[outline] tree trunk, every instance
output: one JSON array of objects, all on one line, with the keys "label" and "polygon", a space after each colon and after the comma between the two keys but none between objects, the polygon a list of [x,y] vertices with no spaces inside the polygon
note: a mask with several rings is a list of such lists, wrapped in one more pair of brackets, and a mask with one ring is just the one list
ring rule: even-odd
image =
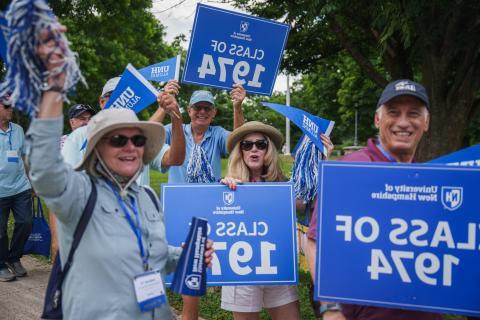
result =
[{"label": "tree trunk", "polygon": [[430,127],[428,132],[424,136],[417,151],[416,159],[420,162],[425,162],[461,149],[463,140],[466,134],[468,127],[470,111],[471,110],[473,101],[470,104],[461,102],[468,101],[468,97],[458,97],[454,105],[448,105],[442,92],[436,91],[436,93],[429,94],[431,106],[431,112]]}]

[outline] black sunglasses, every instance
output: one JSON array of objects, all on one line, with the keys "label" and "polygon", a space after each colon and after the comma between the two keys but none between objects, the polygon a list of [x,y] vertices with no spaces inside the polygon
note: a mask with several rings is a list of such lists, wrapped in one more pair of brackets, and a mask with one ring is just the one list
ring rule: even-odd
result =
[{"label": "black sunglasses", "polygon": [[204,106],[196,105],[192,105],[192,108],[196,111],[198,112],[202,110],[202,108],[205,112],[209,112],[213,110],[213,106]]},{"label": "black sunglasses", "polygon": [[268,146],[268,141],[263,139],[261,140],[256,140],[255,142],[246,140],[241,141],[240,146],[243,151],[250,151],[253,147],[254,144],[258,150],[265,150]]},{"label": "black sunglasses", "polygon": [[135,147],[142,147],[146,144],[147,138],[143,135],[135,135],[131,137],[129,137],[122,135],[116,135],[108,137],[104,138],[108,139],[109,145],[115,148],[119,148],[123,147],[127,144],[130,139]]},{"label": "black sunglasses", "polygon": [[3,105],[3,106],[5,110],[11,108],[11,105]]}]

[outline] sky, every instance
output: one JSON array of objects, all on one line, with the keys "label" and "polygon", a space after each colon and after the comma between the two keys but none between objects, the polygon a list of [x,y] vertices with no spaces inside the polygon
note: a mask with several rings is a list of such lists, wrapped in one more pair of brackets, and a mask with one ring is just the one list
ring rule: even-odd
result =
[{"label": "sky", "polygon": [[[166,35],[165,40],[170,43],[178,35],[184,33],[188,41],[184,43],[185,49],[188,49],[188,45],[195,15],[196,4],[200,2],[209,5],[235,11],[241,11],[235,8],[230,4],[212,0],[194,1],[196,0],[153,0],[153,6],[152,11],[155,16],[166,28]],[[286,76],[280,74],[277,78],[274,88],[274,91],[280,91],[285,92],[287,84]]]}]

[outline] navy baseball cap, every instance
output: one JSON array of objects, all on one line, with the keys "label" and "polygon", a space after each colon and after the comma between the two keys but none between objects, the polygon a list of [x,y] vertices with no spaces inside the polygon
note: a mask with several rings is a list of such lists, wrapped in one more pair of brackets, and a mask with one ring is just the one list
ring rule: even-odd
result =
[{"label": "navy baseball cap", "polygon": [[70,119],[76,118],[85,112],[89,112],[92,116],[96,114],[96,112],[93,108],[88,105],[84,104],[76,104],[69,108],[68,114]]},{"label": "navy baseball cap", "polygon": [[383,91],[377,104],[377,109],[382,105],[386,103],[395,97],[402,96],[406,95],[415,97],[419,99],[426,104],[425,105],[429,110],[429,99],[425,88],[421,85],[413,81],[406,79],[402,79],[391,82],[387,85]]}]

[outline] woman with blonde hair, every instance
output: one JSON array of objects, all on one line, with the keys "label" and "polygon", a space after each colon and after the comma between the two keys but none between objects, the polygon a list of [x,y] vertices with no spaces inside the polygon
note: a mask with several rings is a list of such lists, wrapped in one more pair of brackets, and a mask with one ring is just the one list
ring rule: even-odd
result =
[{"label": "woman with blonde hair", "polygon": [[[279,161],[278,152],[283,142],[283,136],[278,130],[271,126],[255,121],[251,121],[234,130],[230,135],[227,141],[227,148],[230,154],[227,176],[220,181],[234,191],[238,183],[245,182],[279,182],[287,180],[282,174]],[[266,308],[272,319],[300,319],[297,288],[293,285],[286,285],[264,286],[254,285],[256,286],[222,286],[222,299],[221,308],[233,312],[234,320],[250,320],[259,319],[259,314],[262,308]]]}]

